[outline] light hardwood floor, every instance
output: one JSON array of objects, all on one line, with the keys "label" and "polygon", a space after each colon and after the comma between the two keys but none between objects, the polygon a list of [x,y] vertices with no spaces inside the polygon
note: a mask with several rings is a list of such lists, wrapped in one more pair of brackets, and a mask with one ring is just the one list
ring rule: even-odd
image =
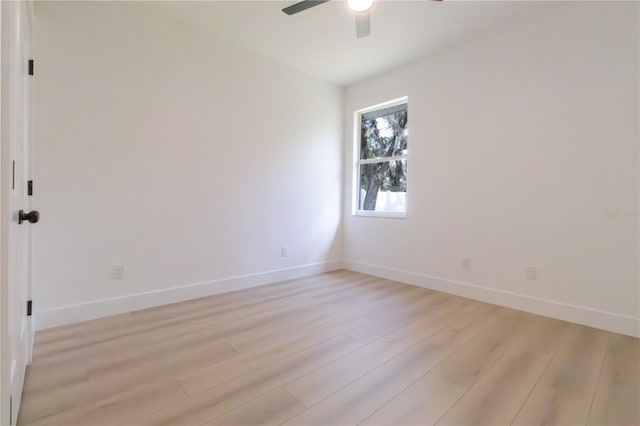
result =
[{"label": "light hardwood floor", "polygon": [[335,272],[101,319],[39,332],[36,337],[33,364],[28,368],[19,424],[65,425],[204,425],[253,425],[272,424],[305,425],[549,424],[640,425],[640,340],[632,338],[347,271]]}]

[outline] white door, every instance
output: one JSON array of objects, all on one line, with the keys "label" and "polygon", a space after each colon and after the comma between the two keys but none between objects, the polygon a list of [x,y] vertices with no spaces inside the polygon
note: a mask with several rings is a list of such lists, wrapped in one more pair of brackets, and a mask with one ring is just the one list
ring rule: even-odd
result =
[{"label": "white door", "polygon": [[30,177],[30,151],[31,139],[29,73],[31,23],[27,2],[2,2],[1,50],[2,54],[1,104],[2,171],[2,292],[0,324],[2,328],[2,409],[0,424],[15,424],[20,404],[26,366],[30,362],[32,343],[31,317],[27,315],[27,303],[30,298],[31,222],[37,222],[37,212],[31,212],[30,198],[28,192],[28,181]]}]

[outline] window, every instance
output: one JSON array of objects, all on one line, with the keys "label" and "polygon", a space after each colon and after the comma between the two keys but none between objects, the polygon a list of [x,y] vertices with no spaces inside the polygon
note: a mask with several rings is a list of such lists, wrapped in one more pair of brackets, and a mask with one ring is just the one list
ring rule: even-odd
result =
[{"label": "window", "polygon": [[394,101],[356,112],[355,127],[355,147],[354,151],[356,159],[354,178],[354,213],[358,215],[400,217],[404,217],[406,212],[408,123],[408,115],[407,98]]}]

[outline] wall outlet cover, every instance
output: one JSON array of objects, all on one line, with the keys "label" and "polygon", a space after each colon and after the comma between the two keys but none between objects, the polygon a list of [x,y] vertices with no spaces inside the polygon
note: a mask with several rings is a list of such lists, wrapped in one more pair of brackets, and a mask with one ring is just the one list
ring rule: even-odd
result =
[{"label": "wall outlet cover", "polygon": [[525,275],[527,280],[537,280],[537,268],[535,267],[527,267],[526,270],[526,275]]},{"label": "wall outlet cover", "polygon": [[471,259],[469,258],[462,258],[462,269],[469,270],[471,269]]},{"label": "wall outlet cover", "polygon": [[112,279],[115,280],[120,280],[124,279],[125,273],[124,269],[124,265],[116,265],[112,267]]}]

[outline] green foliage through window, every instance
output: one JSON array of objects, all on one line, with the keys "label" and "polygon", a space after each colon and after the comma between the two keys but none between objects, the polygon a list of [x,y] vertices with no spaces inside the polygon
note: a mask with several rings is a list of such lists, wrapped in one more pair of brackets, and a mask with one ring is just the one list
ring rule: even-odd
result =
[{"label": "green foliage through window", "polygon": [[361,195],[360,205],[363,210],[376,210],[376,203],[379,191],[390,192],[407,192],[407,166],[408,118],[407,103],[385,108],[361,115],[360,132],[360,188],[365,195]]}]

